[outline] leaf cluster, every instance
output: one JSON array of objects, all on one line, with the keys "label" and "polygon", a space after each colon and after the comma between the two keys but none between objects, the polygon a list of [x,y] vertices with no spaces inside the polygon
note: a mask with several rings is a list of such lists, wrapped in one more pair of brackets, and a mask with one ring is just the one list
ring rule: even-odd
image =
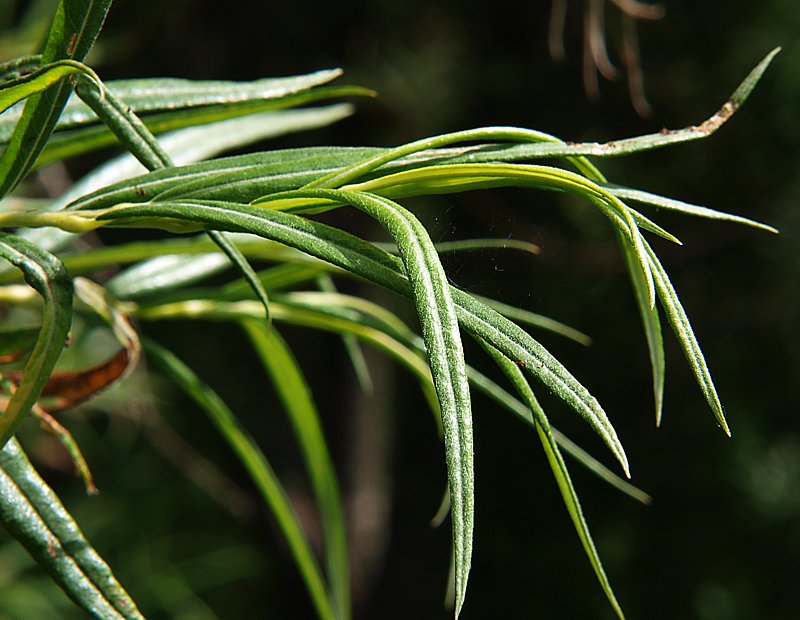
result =
[{"label": "leaf cluster", "polygon": [[[331,85],[339,70],[245,83],[161,79],[103,82],[84,62],[111,5],[109,0],[62,0],[41,53],[0,66],[0,197],[0,225],[14,231],[0,235],[0,253],[8,263],[0,272],[0,298],[14,307],[37,306],[39,326],[10,327],[3,332],[2,361],[23,361],[22,368],[2,372],[4,412],[0,416],[0,513],[3,523],[81,608],[98,618],[136,618],[141,614],[27,459],[14,434],[29,414],[37,416],[66,443],[83,472],[88,470],[71,436],[50,415],[75,406],[130,375],[142,355],[201,408],[247,471],[285,539],[319,618],[348,618],[352,614],[343,502],[323,427],[300,364],[280,333],[285,323],[339,334],[365,389],[370,378],[359,347],[373,345],[412,373],[441,424],[452,520],[455,616],[464,606],[472,555],[475,503],[471,388],[480,390],[535,429],[574,527],[612,608],[623,615],[601,563],[563,457],[564,452],[637,500],[648,498],[553,428],[534,391],[547,388],[590,426],[630,477],[628,460],[609,416],[588,389],[520,324],[546,329],[586,343],[587,337],[557,321],[470,294],[449,284],[440,255],[498,242],[478,239],[450,246],[436,244],[416,215],[401,203],[405,198],[512,186],[572,195],[602,212],[614,231],[638,302],[651,359],[656,422],[661,421],[664,384],[663,319],[674,333],[720,428],[730,433],[710,372],[679,297],[645,233],[680,242],[632,203],[775,230],[764,224],[608,182],[589,157],[616,157],[705,137],[717,130],[743,103],[776,53],[766,56],[715,115],[698,126],[602,144],[571,144],[537,131],[510,127],[486,127],[427,138],[395,148],[321,147],[265,151],[223,158],[220,153],[269,137],[335,122],[352,111],[347,104],[316,105],[323,101],[371,94],[361,87]],[[268,458],[226,402],[173,352],[139,334],[149,322],[172,321],[226,321],[238,325],[278,392],[298,442],[322,523],[323,549],[317,554]],[[47,201],[28,198],[24,181],[38,166],[99,149],[117,141],[128,152],[85,176],[63,195]],[[119,353],[93,366],[71,372],[57,367],[74,317],[90,317],[106,326],[119,343]],[[337,292],[336,280],[355,277],[408,298],[418,319],[419,333],[391,311],[365,299]],[[388,246],[314,219],[315,213],[355,208],[380,223],[392,241]],[[111,227],[174,232],[168,239],[85,249],[82,234]],[[505,388],[468,365],[461,339],[465,333],[476,340],[509,383]],[[219,272],[234,273],[225,285],[211,289],[199,284]],[[120,271],[108,280],[99,275],[112,265]]]}]

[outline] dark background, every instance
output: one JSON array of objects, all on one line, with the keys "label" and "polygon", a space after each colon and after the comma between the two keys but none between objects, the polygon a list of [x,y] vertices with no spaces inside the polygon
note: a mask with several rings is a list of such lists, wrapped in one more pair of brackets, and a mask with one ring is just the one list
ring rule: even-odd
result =
[{"label": "dark background", "polygon": [[[647,348],[614,237],[605,222],[584,205],[531,192],[484,192],[413,203],[436,239],[511,236],[541,244],[541,257],[487,251],[447,259],[448,274],[459,285],[562,320],[594,337],[589,349],[543,333],[540,338],[598,398],[616,426],[630,458],[634,482],[655,498],[648,508],[624,497],[575,464],[570,467],[609,578],[629,618],[780,619],[800,618],[800,438],[798,425],[800,234],[800,8],[795,0],[740,3],[671,1],[663,20],[639,25],[647,95],[654,108],[651,119],[636,116],[623,83],[601,82],[602,98],[590,103],[581,83],[582,2],[569,2],[565,64],[555,65],[546,52],[549,3],[373,1],[368,3],[256,2],[119,0],[112,8],[95,63],[102,78],[164,76],[206,79],[254,79],[342,66],[346,81],[374,88],[380,98],[358,102],[356,116],[328,129],[282,139],[268,146],[315,144],[392,145],[430,135],[482,125],[515,125],[543,130],[568,140],[606,140],[698,123],[712,114],[753,66],[775,45],[784,48],[744,108],[710,140],[599,163],[610,180],[765,221],[782,230],[780,236],[728,224],[647,211],[685,242],[681,249],[654,242],[691,318],[717,384],[734,436],[729,441],[717,428],[671,334],[667,339],[667,380],[663,427],[654,428]],[[188,481],[134,418],[70,417],[104,491],[97,499],[82,499],[78,482],[53,470],[48,475],[150,618],[313,617],[299,577],[245,476],[198,411],[160,386],[167,423],[237,483],[239,507]],[[374,558],[356,578],[358,618],[442,618],[449,557],[449,527],[429,528],[445,485],[443,459],[430,416],[410,379],[375,356],[369,357],[383,390],[371,399],[358,398],[347,360],[336,338],[285,329],[315,391],[348,497],[367,480],[382,482],[385,525],[373,541],[356,540]],[[463,618],[613,618],[575,535],[534,434],[475,395],[477,517],[474,561]],[[228,398],[262,443],[303,513],[307,495],[291,435],[236,331],[210,326],[200,347],[196,326],[144,327],[184,356]],[[553,423],[611,465],[598,441],[558,403],[545,399]],[[617,60],[617,11],[607,8],[610,53]],[[376,298],[409,315],[402,302],[378,293]],[[351,228],[365,224],[346,214],[340,223]],[[41,589],[34,570],[19,575]]]}]

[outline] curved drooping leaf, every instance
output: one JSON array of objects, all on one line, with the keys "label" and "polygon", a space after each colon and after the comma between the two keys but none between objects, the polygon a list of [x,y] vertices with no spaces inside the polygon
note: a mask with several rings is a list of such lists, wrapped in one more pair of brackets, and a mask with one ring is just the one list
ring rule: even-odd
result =
[{"label": "curved drooping leaf", "polygon": [[18,237],[0,232],[0,255],[23,272],[26,282],[40,294],[44,301],[41,325],[38,337],[24,368],[22,377],[4,412],[0,416],[0,447],[6,444],[38,399],[64,346],[71,325],[72,307],[72,284],[61,262],[54,256]]},{"label": "curved drooping leaf", "polygon": [[4,113],[11,106],[35,94],[43,92],[53,86],[58,82],[70,76],[79,75],[87,75],[94,80],[99,80],[92,70],[81,63],[70,60],[62,60],[51,63],[32,73],[12,81],[0,84],[0,114]]},{"label": "curved drooping leaf", "polygon": [[143,620],[143,617],[132,600],[116,579],[108,566],[87,541],[71,516],[55,494],[39,476],[16,441],[12,439],[0,451],[0,519],[3,525],[31,554],[73,601],[92,617],[102,620]]},{"label": "curved drooping leaf", "polygon": [[[194,222],[196,226],[240,232],[248,232],[289,245],[406,296],[412,296],[409,283],[404,274],[404,267],[399,259],[348,233],[292,214],[229,203],[150,203],[145,205],[121,205],[101,215],[100,220],[125,221],[127,225],[160,226],[170,227],[172,222]],[[451,292],[461,326],[488,341],[508,356],[525,364],[526,371],[543,383],[587,421],[608,446],[627,472],[627,460],[614,430],[596,399],[548,352],[525,331],[462,291],[451,287]]]},{"label": "curved drooping leaf", "polygon": [[456,600],[455,608],[457,617],[464,601],[471,560],[474,512],[474,487],[472,421],[467,375],[457,318],[448,282],[434,245],[422,224],[406,209],[386,198],[360,192],[320,189],[285,193],[278,199],[333,199],[352,205],[374,218],[386,228],[397,245],[412,292],[441,409],[453,520],[453,537],[455,560]]},{"label": "curved drooping leaf", "polygon": [[221,398],[175,355],[152,341],[146,339],[143,343],[147,355],[204,411],[242,463],[275,519],[284,537],[301,574],[317,612],[322,620],[337,620],[332,601],[316,559],[283,487],[264,454]]},{"label": "curved drooping leaf", "polygon": [[663,408],[663,400],[665,380],[665,355],[659,313],[657,307],[651,307],[648,300],[645,285],[637,268],[636,259],[625,240],[618,234],[619,244],[634,291],[635,298],[640,314],[648,346],[652,372],[656,427],[660,425]]},{"label": "curved drooping leaf", "polygon": [[624,619],[624,615],[606,575],[582,511],[578,497],[548,420],[523,374],[516,364],[484,341],[478,341],[494,360],[515,388],[520,397],[530,409],[535,421],[535,426],[563,500],[587,556],[608,599],[619,618]]},{"label": "curved drooping leaf", "polygon": [[646,244],[646,248],[651,264],[658,295],[668,321],[682,348],[692,371],[699,386],[721,429],[730,437],[731,433],[725,417],[722,406],[704,356],[695,335],[685,311],[667,274],[655,253],[650,246]]},{"label": "curved drooping leaf", "polygon": [[[48,141],[71,91],[71,85],[66,81],[62,80],[49,89],[28,98],[23,111],[15,126],[5,151],[0,159],[0,198],[13,190],[31,168]],[[85,58],[93,44],[104,22],[111,0],[69,0],[59,2],[41,57],[41,65],[45,66],[51,63],[67,59],[81,62]]]}]

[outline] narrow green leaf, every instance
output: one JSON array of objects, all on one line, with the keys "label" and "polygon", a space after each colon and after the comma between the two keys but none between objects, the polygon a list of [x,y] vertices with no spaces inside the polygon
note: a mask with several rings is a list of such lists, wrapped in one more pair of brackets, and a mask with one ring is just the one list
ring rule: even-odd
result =
[{"label": "narrow green leaf", "polygon": [[464,601],[471,561],[474,513],[474,487],[472,419],[467,376],[457,317],[446,276],[434,246],[426,230],[415,216],[399,205],[385,198],[365,193],[330,190],[302,190],[285,195],[286,199],[303,198],[329,198],[345,202],[365,212],[383,225],[397,244],[402,261],[413,292],[413,296],[441,409],[453,520],[453,538],[456,573],[456,616],[458,616]]},{"label": "narrow green leaf", "polygon": [[658,309],[649,305],[646,288],[641,276],[636,257],[632,255],[632,251],[626,241],[618,234],[619,245],[624,258],[626,267],[633,286],[635,297],[640,314],[647,342],[652,371],[656,426],[659,426],[662,418],[665,377],[665,357],[660,319]]},{"label": "narrow green leaf", "polygon": [[169,254],[140,262],[114,276],[107,283],[108,289],[121,298],[136,298],[188,285],[208,277],[229,267],[230,263],[227,257],[220,253],[206,253],[198,255],[192,254],[183,255]]},{"label": "narrow green leaf", "polygon": [[603,590],[619,618],[624,619],[624,615],[606,575],[582,511],[580,503],[546,415],[534,395],[522,372],[515,363],[484,341],[479,340],[485,351],[490,355],[514,386],[521,398],[532,411],[535,422],[535,426],[563,500],[581,542]]},{"label": "narrow green leaf", "polygon": [[667,319],[681,346],[695,378],[719,425],[727,436],[731,435],[717,392],[703,354],[695,336],[687,315],[669,278],[658,258],[649,245],[646,245],[654,276],[659,298]]},{"label": "narrow green leaf", "polygon": [[[648,494],[616,474],[551,425],[553,435],[562,450],[601,479],[630,497],[644,504],[650,504],[652,499]],[[518,417],[527,424],[533,426],[535,422],[529,408],[493,381],[470,366],[468,370],[470,383],[505,409]]]},{"label": "narrow green leaf", "polygon": [[279,395],[290,420],[301,449],[321,518],[328,580],[331,588],[333,603],[337,618],[349,618],[351,614],[349,575],[349,568],[344,511],[333,461],[328,450],[319,414],[301,369],[285,342],[275,329],[270,329],[262,320],[244,319],[241,323],[270,377]]},{"label": "narrow green leaf", "polygon": [[319,617],[324,620],[336,620],[336,616],[320,569],[284,489],[263,453],[220,397],[197,377],[195,373],[173,354],[154,342],[145,339],[143,343],[147,354],[206,414],[244,466],[272,514],[285,539],[308,590],[312,601]]},{"label": "narrow green leaf", "polygon": [[265,311],[265,317],[268,325],[271,319],[270,316],[270,305],[268,296],[258,276],[246,258],[231,240],[226,237],[224,233],[217,231],[209,231],[208,233],[213,242],[220,248],[230,261],[240,272],[247,283],[263,306]]},{"label": "narrow green leaf", "polygon": [[[275,100],[244,102],[240,104],[208,106],[176,111],[144,115],[142,121],[152,133],[157,134],[224,121],[230,119],[245,117],[269,111],[277,111],[327,101],[334,101],[349,97],[370,96],[372,92],[356,86],[328,86],[314,89]],[[57,132],[51,138],[43,154],[39,165],[113,145],[115,141],[113,134],[103,125],[92,124],[88,126]]]},{"label": "narrow green leaf", "polygon": [[127,104],[99,83],[94,83],[87,80],[79,80],[76,86],[76,92],[114,134],[125,148],[132,154],[149,170],[156,170],[170,166],[174,163],[152,134],[134,112],[129,108]]},{"label": "narrow green leaf", "polygon": [[[190,221],[215,229],[251,233],[289,245],[408,297],[413,295],[401,261],[371,244],[340,230],[288,213],[229,203],[157,203],[121,205],[99,216],[100,220],[126,220],[143,226],[166,225],[170,222]],[[526,371],[543,383],[586,420],[610,448],[628,474],[628,466],[624,451],[609,420],[597,401],[553,356],[521,328],[463,292],[451,287],[451,292],[461,325],[471,333],[482,337],[508,356],[525,364]]]},{"label": "narrow green leaf", "polygon": [[737,223],[774,233],[778,233],[777,229],[769,225],[747,218],[672,199],[640,190],[611,185],[606,185],[607,189],[613,194],[621,199],[630,200],[693,216],[722,221]]},{"label": "narrow green leaf", "polygon": [[88,542],[71,516],[54,493],[41,478],[28,460],[16,439],[11,439],[0,452],[0,517],[5,528],[26,547],[37,562],[41,564],[72,600],[92,617],[104,620],[142,620],[143,617],[132,600],[116,579],[108,566]]},{"label": "narrow green leaf", "polygon": [[63,266],[57,258],[23,239],[0,232],[0,255],[23,272],[26,282],[42,296],[44,303],[41,326],[37,340],[25,366],[22,378],[6,409],[0,416],[0,446],[4,445],[15,432],[39,397],[44,386],[52,371],[65,343],[71,325],[72,307],[72,284]]},{"label": "narrow green leaf", "polygon": [[[341,70],[326,70],[310,74],[281,78],[269,78],[246,82],[195,80],[168,78],[155,78],[107,81],[106,88],[117,98],[125,102],[135,114],[141,115],[203,107],[241,105],[248,102],[276,100],[311,89],[334,80],[342,74]],[[71,98],[66,105],[56,127],[57,132],[98,123],[99,118],[90,106],[76,98]],[[0,122],[0,143],[9,132],[9,126],[18,120],[21,110]]]}]

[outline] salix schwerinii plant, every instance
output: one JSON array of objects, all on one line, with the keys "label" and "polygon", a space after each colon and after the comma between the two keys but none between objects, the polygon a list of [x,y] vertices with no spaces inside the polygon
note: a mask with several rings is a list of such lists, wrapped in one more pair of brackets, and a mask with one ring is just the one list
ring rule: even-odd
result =
[{"label": "salix schwerinii plant", "polygon": [[[74,406],[127,376],[141,354],[198,404],[241,461],[284,536],[320,619],[350,617],[350,586],[342,500],[320,419],[301,369],[279,331],[285,323],[340,333],[363,383],[369,382],[358,343],[376,346],[414,374],[432,409],[441,416],[452,520],[456,617],[464,604],[471,561],[475,504],[470,386],[479,389],[535,428],[578,536],[614,610],[623,615],[603,569],[562,456],[562,450],[627,493],[642,499],[643,495],[555,430],[535,397],[534,385],[543,385],[590,425],[629,476],[628,460],[609,418],[596,399],[560,362],[519,325],[526,323],[581,340],[586,337],[552,320],[470,295],[449,284],[439,254],[464,248],[434,244],[424,226],[401,202],[407,197],[513,186],[572,194],[604,213],[617,237],[639,306],[652,361],[656,419],[661,419],[664,376],[662,317],[674,332],[719,426],[729,435],[728,424],[697,339],[666,272],[644,234],[679,240],[631,205],[655,206],[697,216],[736,222],[772,231],[768,225],[608,182],[589,157],[619,156],[709,136],[741,106],[776,53],[766,56],[717,113],[699,126],[602,144],[570,144],[537,131],[508,127],[487,127],[428,138],[396,148],[324,147],[269,151],[217,159],[220,152],[278,134],[325,125],[351,113],[347,105],[308,106],[332,98],[369,95],[363,88],[329,85],[338,71],[248,83],[139,80],[104,83],[83,61],[101,27],[111,1],[61,1],[47,41],[40,55],[17,59],[0,67],[0,137],[5,149],[0,160],[0,226],[0,253],[7,262],[0,272],[0,302],[30,306],[39,297],[39,328],[4,327],[0,359],[18,363],[4,371],[0,428],[0,513],[3,523],[79,606],[98,619],[143,617],[53,493],[38,476],[13,434],[30,414],[57,431],[91,485],[91,476],[71,436],[49,414]],[[141,338],[135,325],[167,320],[226,321],[239,324],[277,390],[297,436],[322,522],[323,544],[318,558],[267,458],[227,404],[181,360],[158,343]],[[118,140],[129,152],[90,174],[53,201],[31,200],[16,188],[35,167],[96,149]],[[75,315],[101,319],[120,342],[119,354],[84,371],[61,371],[57,364]],[[419,336],[388,309],[336,291],[334,279],[354,276],[391,290],[413,302],[421,329]],[[313,220],[307,215],[348,207],[358,209],[382,224],[393,243],[388,247]],[[177,232],[175,239],[76,251],[80,234],[108,227],[147,228]],[[461,335],[475,338],[511,383],[513,394],[466,364]],[[204,278],[233,267],[231,283],[211,290],[197,286]],[[112,264],[123,269],[101,284],[86,278]],[[250,265],[255,259],[273,265],[258,272]],[[319,291],[294,290],[313,282]]]}]

